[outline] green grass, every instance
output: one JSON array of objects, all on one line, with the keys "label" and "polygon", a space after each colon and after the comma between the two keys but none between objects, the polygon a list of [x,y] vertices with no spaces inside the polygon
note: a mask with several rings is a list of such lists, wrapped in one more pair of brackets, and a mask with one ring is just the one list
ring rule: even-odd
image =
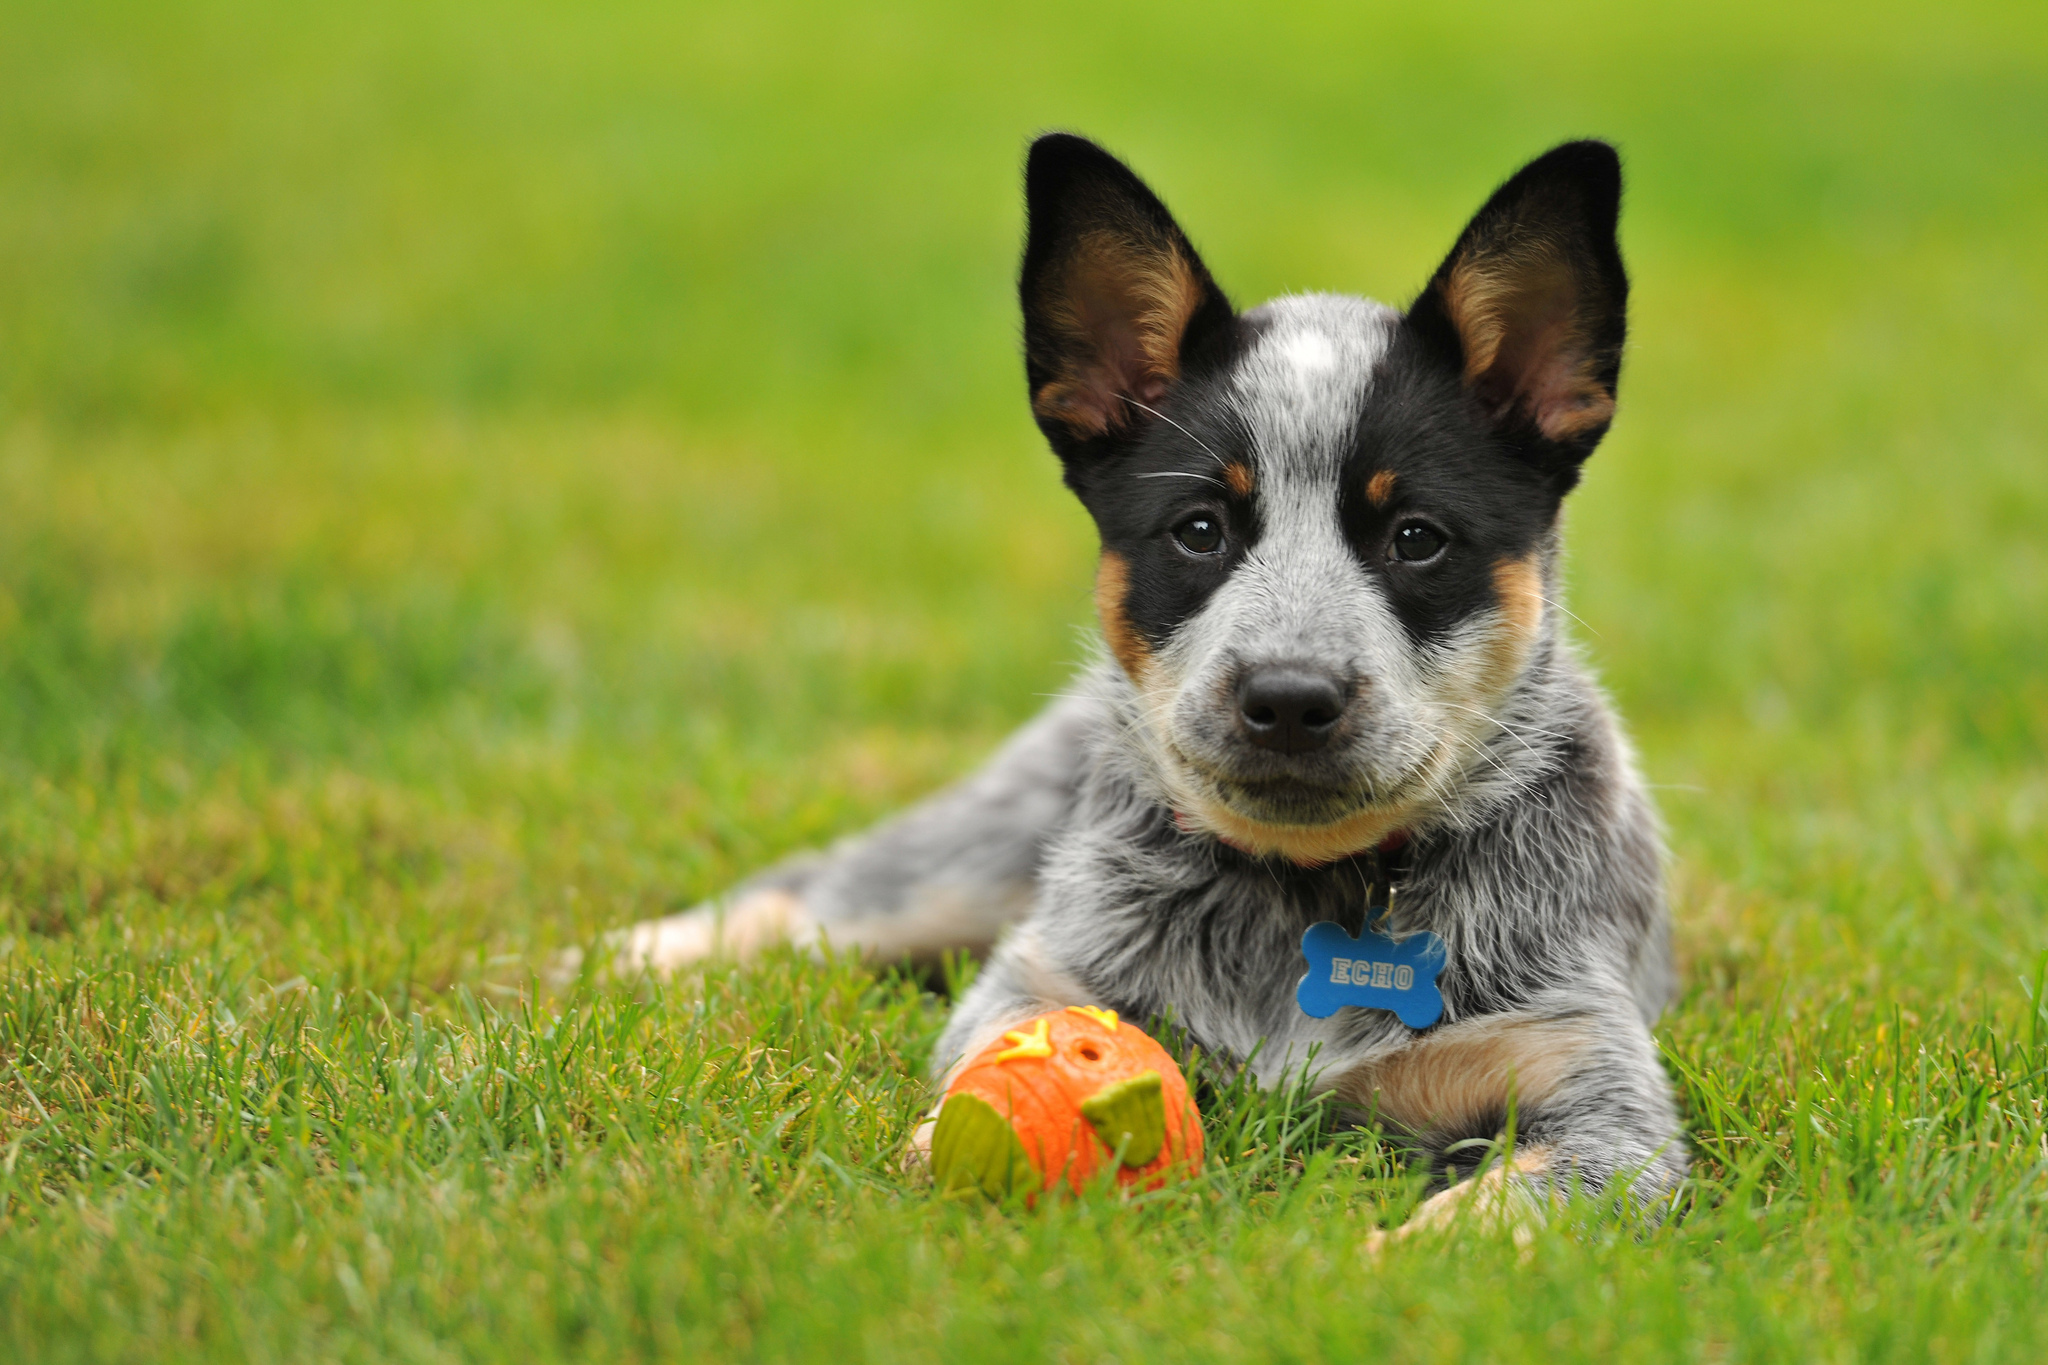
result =
[{"label": "green grass", "polygon": [[[2032,1359],[2048,1333],[2048,1045],[2038,990],[2048,938],[2048,252],[2048,27],[2037,7],[1751,4],[1238,11],[1186,5],[790,7],[5,3],[0,36],[0,1356],[25,1360],[757,1359],[995,1360]],[[1023,139],[1056,124],[1101,136],[1155,180],[1236,297],[1333,287],[1404,301],[1493,182],[1564,136],[1611,135],[1631,160],[1625,239],[1638,290],[1621,419],[1573,503],[1572,609],[1635,733],[1670,826],[1685,998],[1659,1028],[1701,1161],[1680,1215],[1654,1231],[1567,1219],[1524,1250],[1485,1236],[1358,1254],[1417,1194],[1396,1152],[1290,1096],[1211,1095],[1210,1168],[1188,1187],[1130,1204],[1099,1196],[1028,1213],[938,1205],[896,1168],[944,1004],[897,974],[783,959],[654,992],[534,993],[538,964],[611,925],[685,906],[781,853],[855,828],[969,766],[1081,657],[1092,540],[1027,419],[1009,295]]]}]

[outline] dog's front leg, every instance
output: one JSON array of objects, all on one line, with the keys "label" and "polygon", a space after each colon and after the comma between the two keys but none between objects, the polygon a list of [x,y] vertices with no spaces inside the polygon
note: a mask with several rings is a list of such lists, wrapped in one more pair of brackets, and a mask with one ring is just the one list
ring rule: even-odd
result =
[{"label": "dog's front leg", "polygon": [[1005,1032],[1041,1014],[1074,1005],[1096,1005],[1102,1003],[1060,964],[1043,937],[1043,921],[1035,918],[1024,923],[1000,944],[956,1005],[933,1053],[930,1072],[942,1090],[963,1062],[972,1057]]},{"label": "dog's front leg", "polygon": [[[1394,1237],[1456,1225],[1482,1229],[1537,1223],[1575,1194],[1646,1212],[1673,1192],[1686,1174],[1686,1153],[1674,1105],[1648,1029],[1631,1010],[1502,1015],[1461,1022],[1354,1070],[1339,1080],[1337,1090],[1349,1102],[1372,1109],[1422,1142],[1448,1186],[1421,1205]],[[1387,1235],[1375,1233],[1369,1245],[1377,1250]],[[1511,1150],[1499,1142],[1512,1132]]]},{"label": "dog's front leg", "polygon": [[[1069,974],[1056,965],[1040,934],[1041,922],[1032,919],[1002,942],[957,1004],[933,1054],[929,1070],[942,1102],[946,1087],[962,1065],[1004,1034],[1040,1015],[1069,1006],[1100,1004]],[[906,1162],[915,1167],[925,1166],[937,1113],[937,1104],[912,1136]]]},{"label": "dog's front leg", "polygon": [[[610,938],[614,970],[665,974],[712,957],[743,959],[781,944],[854,949],[871,958],[936,964],[948,950],[986,951],[1001,931],[1029,912],[1045,842],[1065,823],[1084,758],[1086,736],[1101,717],[1101,703],[1083,692],[1061,697],[1015,735],[979,771],[879,826],[824,851],[797,855],[749,879],[716,901],[673,916],[640,922]],[[572,972],[582,959],[576,952],[562,964]]]}]

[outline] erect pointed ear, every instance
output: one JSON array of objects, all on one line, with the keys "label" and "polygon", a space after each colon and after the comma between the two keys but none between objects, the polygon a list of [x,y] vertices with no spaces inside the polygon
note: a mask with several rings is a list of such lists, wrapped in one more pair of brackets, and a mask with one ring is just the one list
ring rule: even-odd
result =
[{"label": "erect pointed ear", "polygon": [[1025,171],[1029,226],[1020,279],[1027,375],[1034,413],[1056,451],[1067,458],[1099,439],[1131,434],[1150,420],[1144,408],[1156,408],[1210,343],[1229,331],[1232,309],[1164,205],[1126,166],[1090,141],[1067,133],[1040,137],[1031,147]]},{"label": "erect pointed ear", "polygon": [[1409,322],[1460,368],[1466,384],[1495,429],[1568,486],[1611,422],[1626,326],[1627,280],[1616,241],[1621,182],[1619,158],[1606,142],[1582,141],[1562,145],[1529,164],[1497,190],[1472,221],[1409,313]]}]

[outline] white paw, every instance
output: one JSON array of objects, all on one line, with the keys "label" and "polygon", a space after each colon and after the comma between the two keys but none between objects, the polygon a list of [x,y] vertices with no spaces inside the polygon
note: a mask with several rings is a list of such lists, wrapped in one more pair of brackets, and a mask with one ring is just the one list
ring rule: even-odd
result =
[{"label": "white paw", "polygon": [[931,1143],[936,1124],[936,1117],[925,1119],[914,1132],[904,1150],[901,1165],[906,1174],[916,1177],[931,1178]]},{"label": "white paw", "polygon": [[713,958],[745,960],[766,949],[790,942],[810,942],[815,936],[813,923],[800,898],[779,889],[765,889],[748,895],[728,907],[706,905],[677,915],[641,922],[608,938],[614,975],[630,976],[642,973],[663,976]]}]

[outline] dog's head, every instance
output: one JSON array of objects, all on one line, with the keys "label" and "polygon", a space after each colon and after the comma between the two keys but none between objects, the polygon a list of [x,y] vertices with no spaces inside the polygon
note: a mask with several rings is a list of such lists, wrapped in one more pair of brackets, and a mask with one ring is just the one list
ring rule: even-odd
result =
[{"label": "dog's head", "polygon": [[1247,849],[1317,863],[1365,849],[1444,806],[1499,725],[1496,711],[1526,674],[1550,626],[1548,588],[1559,505],[1611,421],[1624,334],[1627,282],[1615,240],[1621,174],[1613,149],[1595,141],[1564,145],[1530,164],[1492,195],[1407,313],[1353,297],[1296,295],[1236,314],[1163,204],[1122,164],[1086,139],[1052,134],[1033,145],[1026,173],[1030,226],[1020,281],[1028,378],[1034,413],[1102,536],[1096,598],[1105,639],[1144,703],[1138,740],[1181,821]]}]

